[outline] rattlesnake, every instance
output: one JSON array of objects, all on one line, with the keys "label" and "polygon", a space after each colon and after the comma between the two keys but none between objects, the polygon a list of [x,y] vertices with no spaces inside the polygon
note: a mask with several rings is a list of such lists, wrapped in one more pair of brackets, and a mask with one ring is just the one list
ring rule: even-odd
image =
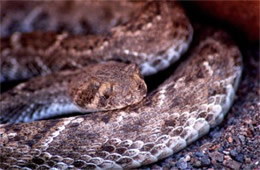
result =
[{"label": "rattlesnake", "polygon": [[[127,65],[118,63],[118,61],[130,62],[139,66],[142,75],[148,75],[153,74],[165,68],[178,59],[187,49],[190,43],[192,35],[192,28],[184,12],[176,2],[151,2],[138,5],[138,9],[133,18],[121,25],[114,27],[107,35],[71,35],[67,33],[58,34],[54,33],[31,33],[25,34],[17,33],[8,38],[1,38],[1,81],[30,78],[38,75],[42,75],[19,85],[5,93],[1,94],[1,122],[15,122],[19,124],[4,124],[0,125],[1,169],[28,167],[32,169],[40,168],[47,169],[52,167],[60,169],[74,168],[91,169],[110,169],[133,168],[152,163],[164,158],[178,151],[208,132],[210,128],[220,123],[230,107],[241,75],[242,67],[241,55],[238,49],[227,34],[220,30],[212,29],[203,36],[187,58],[164,83],[145,97],[146,88],[139,77],[139,72],[133,64]],[[75,87],[81,86],[84,80],[76,75],[83,70],[97,70],[102,65],[107,65],[110,69],[112,77],[117,75],[113,65],[119,66],[122,72],[132,70],[130,75],[136,82],[129,90],[137,88],[139,98],[134,98],[134,104],[119,109],[92,113],[64,118],[38,121],[27,123],[19,123],[17,122],[46,118],[55,112],[64,112],[83,111],[77,107],[85,104],[81,101],[73,103],[67,94],[66,89],[70,82],[79,80]],[[128,93],[123,93],[117,104],[124,101]],[[105,82],[107,86],[98,85],[98,89],[110,87],[109,83]],[[97,98],[94,103],[95,107],[99,104],[102,98]],[[118,81],[125,81],[120,77]],[[77,92],[69,90],[72,94]],[[107,67],[102,74],[107,72]],[[21,110],[20,114],[17,109]]]}]

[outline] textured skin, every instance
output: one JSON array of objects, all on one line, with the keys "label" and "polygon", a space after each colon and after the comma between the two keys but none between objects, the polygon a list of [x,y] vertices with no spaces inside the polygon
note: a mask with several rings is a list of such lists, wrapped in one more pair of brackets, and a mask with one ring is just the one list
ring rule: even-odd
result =
[{"label": "textured skin", "polygon": [[94,64],[96,65],[85,67],[87,68],[83,71],[80,70],[78,74],[77,73],[71,82],[70,82],[68,91],[71,97],[73,102],[85,110],[98,111],[112,110],[116,109],[120,109],[127,106],[135,104],[139,102],[145,97],[147,92],[147,88],[145,83],[140,74],[140,72],[137,66],[133,64],[127,65],[123,63],[113,62],[105,62],[107,63]]},{"label": "textured skin", "polygon": [[[192,28],[182,8],[177,3],[149,3],[145,4],[141,3],[142,10],[136,9],[136,14],[128,23],[116,27],[112,29],[109,35],[105,36],[99,35],[95,36],[91,35],[70,35],[66,33],[62,34],[38,32],[23,34],[17,33],[8,38],[1,39],[1,48],[0,63],[1,69],[0,80],[3,81],[26,79],[30,78],[34,76],[43,75],[63,70],[76,70],[90,64],[103,62],[109,60],[117,60],[129,62],[137,64],[141,70],[142,75],[147,75],[155,73],[167,67],[173,62],[179,59],[182,53],[185,52],[190,42],[193,33]],[[2,122],[18,122],[31,121],[34,119],[48,118],[54,111],[58,114],[66,113],[79,110],[72,105],[64,105],[71,100],[61,98],[50,100],[47,94],[45,102],[40,101],[40,107],[38,101],[34,102],[23,100],[23,97],[19,97],[20,102],[13,102],[10,104],[17,105],[19,103],[27,103],[17,107],[10,106],[7,96],[1,102],[0,112],[1,114],[0,119]],[[24,112],[18,113],[17,108],[24,110]],[[25,96],[32,96],[28,92],[24,92]],[[60,90],[56,90],[55,96]],[[124,94],[121,99],[125,100]]]},{"label": "textured skin", "polygon": [[185,52],[191,40],[192,34],[192,28],[183,10],[176,3],[147,3],[141,10],[137,10],[135,14],[127,24],[118,26],[112,29],[109,34],[105,36],[81,35],[69,35],[65,33],[58,35],[54,33],[44,33],[40,32],[24,34],[17,33],[8,38],[1,39],[0,68],[1,66],[0,82],[17,79],[25,79],[39,75],[43,75],[62,70],[80,68],[91,63],[97,63],[101,61],[112,60],[117,60],[129,62],[137,64],[140,68],[143,75],[151,75],[167,67],[173,62],[177,60],[183,52]]},{"label": "textured skin", "polygon": [[[201,39],[187,60],[183,62],[167,80],[140,102],[122,109],[52,120],[45,120],[31,123],[9,124],[0,125],[0,156],[1,162],[0,167],[4,169],[28,167],[33,169],[54,167],[60,169],[74,168],[97,169],[112,169],[133,168],[152,163],[173,154],[208,132],[210,128],[220,123],[230,107],[234,98],[234,93],[240,79],[242,68],[242,63],[239,50],[224,32],[215,30],[209,33]],[[5,61],[0,65],[6,68],[1,71],[4,75],[1,80],[21,79],[49,73],[42,71],[32,74],[26,69],[26,62],[31,60],[31,56],[40,57],[41,64],[36,67],[41,68],[43,62],[49,72],[78,67],[59,67],[60,64],[75,62],[75,66],[86,64],[80,64],[79,59],[85,60],[85,54],[92,53],[98,63],[101,58],[105,60],[115,59],[126,60],[138,64],[141,69],[142,74],[151,74],[166,67],[175,60],[174,55],[178,58],[187,46],[192,33],[190,27],[185,16],[177,5],[172,9],[171,3],[168,7],[165,3],[152,3],[145,7],[135,20],[130,21],[125,25],[114,28],[106,40],[111,51],[103,49],[103,53],[99,52],[99,45],[105,42],[98,37],[86,37],[62,35],[60,41],[55,34],[47,34],[57,42],[49,49],[51,43],[41,44],[40,39],[47,40],[46,34],[40,33],[24,35],[15,35],[11,38],[1,40],[4,48],[0,58]],[[55,58],[48,63],[46,58],[50,59],[47,54],[69,54],[55,63]],[[88,46],[89,41],[98,39],[98,43],[93,46]],[[82,47],[87,47],[87,52],[77,53]],[[29,36],[37,37],[35,41],[30,42]],[[87,46],[78,46],[86,41]],[[149,24],[150,19],[152,15],[153,24]],[[156,43],[151,40],[151,36],[156,39]],[[69,92],[74,96],[74,88]],[[54,64],[57,64],[58,70],[54,69]],[[118,41],[123,37],[126,41]],[[161,17],[157,16],[159,9]],[[21,53],[24,58],[18,57]],[[18,63],[12,65],[11,61]],[[121,53],[123,58],[118,58]],[[11,92],[7,98],[11,98]],[[179,21],[180,17],[185,20]],[[68,43],[65,47],[63,42]],[[156,23],[160,21],[162,25]],[[44,50],[40,50],[46,45]],[[91,58],[91,54],[86,56]]]},{"label": "textured skin", "polygon": [[234,92],[237,87],[241,73],[242,62],[239,50],[229,39],[225,33],[221,32],[214,32],[213,34],[200,42],[186,62],[180,65],[173,75],[168,78],[161,86],[140,103],[120,110],[111,111],[53,120],[42,121],[30,123],[10,125],[2,125],[0,129],[1,136],[0,140],[2,152],[0,154],[3,168],[18,167],[28,167],[32,168],[41,167],[48,167],[66,168],[70,167],[83,168],[112,169],[119,168],[132,168],[151,163],[166,157],[183,148],[188,144],[197,139],[208,132],[210,128],[220,123],[231,105],[234,98]]},{"label": "textured skin", "polygon": [[135,13],[137,9],[143,6],[138,3],[133,3],[123,0],[119,3],[102,1],[87,1],[83,0],[75,1],[28,1],[13,0],[11,1],[1,1],[0,10],[0,37],[7,37],[11,35],[15,32],[30,32],[38,30],[43,31],[49,31],[60,32],[65,31],[74,34],[86,34],[90,33],[95,34],[106,34],[113,27],[120,24],[125,24],[131,17]]},{"label": "textured skin", "polygon": [[63,115],[67,113],[78,112],[84,113],[88,112],[109,110],[118,109],[140,102],[146,95],[147,88],[145,83],[141,77],[139,70],[136,65],[113,62],[109,62],[91,65],[74,71],[63,71],[40,77],[34,78],[24,83],[20,84],[14,88],[2,94],[0,100],[0,123],[8,123],[29,122],[34,120],[45,119],[54,116]]}]

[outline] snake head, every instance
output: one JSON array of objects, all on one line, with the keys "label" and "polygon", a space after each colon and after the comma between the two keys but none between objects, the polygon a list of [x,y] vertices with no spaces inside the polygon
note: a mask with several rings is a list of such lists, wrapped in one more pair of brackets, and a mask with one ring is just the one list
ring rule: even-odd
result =
[{"label": "snake head", "polygon": [[80,74],[73,79],[69,85],[68,92],[74,103],[83,109],[87,111],[101,111],[118,109],[123,108],[127,106],[135,104],[141,101],[146,95],[147,87],[143,79],[137,66],[133,64],[127,64],[115,62],[108,62],[94,65],[92,65],[89,67],[83,68]]}]

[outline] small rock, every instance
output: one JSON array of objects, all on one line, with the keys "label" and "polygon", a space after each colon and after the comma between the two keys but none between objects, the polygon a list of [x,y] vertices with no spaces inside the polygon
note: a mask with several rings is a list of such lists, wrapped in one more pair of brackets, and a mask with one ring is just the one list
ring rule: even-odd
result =
[{"label": "small rock", "polygon": [[241,165],[242,164],[238,162],[233,160],[225,160],[223,163],[225,166],[235,170],[239,170],[239,169]]},{"label": "small rock", "polygon": [[184,158],[181,158],[177,163],[177,167],[180,169],[186,169],[187,167],[187,163]]},{"label": "small rock", "polygon": [[212,133],[211,131],[209,135],[213,138],[216,139],[217,139],[221,137],[222,136],[222,132],[218,131],[214,131],[213,129]]},{"label": "small rock", "polygon": [[243,135],[239,135],[239,138],[243,145],[244,143],[245,145],[245,137]]},{"label": "small rock", "polygon": [[210,161],[211,162],[208,156],[207,157],[206,155],[202,157],[201,160],[202,166],[206,166],[210,165]]},{"label": "small rock", "polygon": [[228,137],[228,142],[231,143],[233,142],[233,138],[232,137]]},{"label": "small rock", "polygon": [[228,155],[224,155],[224,160],[232,160],[232,158]]},{"label": "small rock", "polygon": [[221,152],[223,152],[224,148],[222,147],[223,146],[219,147],[218,151]]},{"label": "small rock", "polygon": [[245,160],[246,163],[250,163],[252,160],[250,158],[246,157]]},{"label": "small rock", "polygon": [[236,120],[234,119],[236,118],[232,117],[229,119],[228,120],[227,124],[230,125]]},{"label": "small rock", "polygon": [[211,161],[210,161],[209,157],[202,152],[196,152],[195,155],[197,158],[195,158],[194,166],[195,165],[197,167],[204,167],[210,165]]},{"label": "small rock", "polygon": [[228,151],[225,151],[224,149],[223,153],[226,155],[227,155],[231,152]]},{"label": "small rock", "polygon": [[236,157],[238,153],[237,152],[235,149],[233,149],[230,151],[230,155],[233,157]]},{"label": "small rock", "polygon": [[213,161],[214,160],[218,161],[219,162],[223,162],[224,157],[223,154],[219,153],[221,152],[216,151],[212,153],[210,153],[210,156]]},{"label": "small rock", "polygon": [[175,158],[179,160],[181,157],[181,155],[179,154],[177,154],[173,156],[175,157]]},{"label": "small rock", "polygon": [[194,162],[194,166],[199,168],[200,166],[201,168],[201,161],[197,160]]},{"label": "small rock", "polygon": [[237,161],[242,163],[244,160],[244,155],[241,153],[240,153],[237,155],[236,156],[234,159]]},{"label": "small rock", "polygon": [[200,152],[196,152],[195,155],[199,157],[205,156],[204,155],[204,153]]},{"label": "small rock", "polygon": [[185,158],[185,161],[188,162],[189,162],[191,158],[190,157],[188,154]]},{"label": "small rock", "polygon": [[244,122],[249,125],[252,124],[252,120],[250,119],[245,119]]}]

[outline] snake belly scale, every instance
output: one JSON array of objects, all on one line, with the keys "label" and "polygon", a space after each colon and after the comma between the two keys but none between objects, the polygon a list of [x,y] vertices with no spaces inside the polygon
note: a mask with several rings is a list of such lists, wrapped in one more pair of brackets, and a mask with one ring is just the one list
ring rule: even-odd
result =
[{"label": "snake belly scale", "polygon": [[[155,162],[168,156],[182,149],[208,132],[213,127],[221,122],[232,104],[242,71],[242,59],[238,48],[226,33],[220,30],[214,30],[202,37],[185,61],[181,63],[171,76],[155,90],[147,95],[144,99],[129,106],[114,110],[105,111],[64,118],[38,121],[27,123],[18,123],[28,120],[23,113],[17,118],[17,112],[7,107],[7,102],[26,103],[31,96],[38,100],[30,100],[29,104],[33,104],[38,108],[28,109],[30,105],[25,107],[24,113],[40,110],[54,102],[66,110],[64,103],[69,104],[72,100],[64,100],[65,95],[59,87],[51,84],[59,80],[52,79],[48,82],[49,78],[53,75],[59,79],[59,75],[74,75],[80,70],[84,69],[93,64],[104,63],[111,60],[126,61],[138,65],[142,75],[153,74],[167,67],[184,53],[188,47],[192,36],[192,29],[184,12],[177,3],[159,3],[152,2],[143,4],[140,12],[136,14],[135,18],[124,24],[113,28],[107,36],[85,36],[50,33],[31,33],[27,34],[17,33],[8,38],[1,38],[1,82],[16,79],[25,79],[42,75],[39,79],[45,80],[46,84],[41,84],[53,88],[40,93],[49,96],[54,90],[60,98],[45,98],[40,95],[34,95],[38,88],[32,88],[24,93],[23,88],[29,85],[36,87],[37,81],[30,80],[1,95],[1,110],[1,118],[2,122],[16,122],[19,124],[0,124],[0,155],[1,161],[0,168],[6,169],[10,168],[45,169],[51,168],[64,169],[120,169],[135,168]],[[27,98],[12,101],[15,97],[26,93]],[[81,110],[73,104],[74,111]],[[40,113],[40,118],[45,118]]]}]

